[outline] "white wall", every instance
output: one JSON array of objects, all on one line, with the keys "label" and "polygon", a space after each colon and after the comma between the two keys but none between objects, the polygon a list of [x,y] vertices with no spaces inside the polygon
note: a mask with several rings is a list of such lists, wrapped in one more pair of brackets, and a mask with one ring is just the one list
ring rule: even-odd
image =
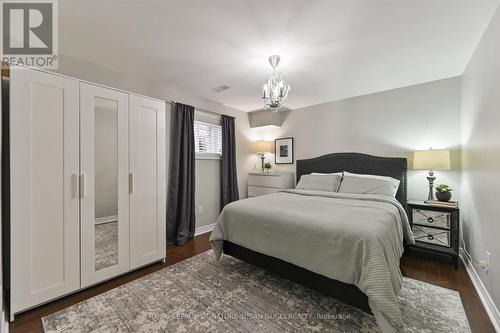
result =
[{"label": "white wall", "polygon": [[[247,174],[250,169],[251,161],[251,157],[249,154],[251,142],[250,129],[247,113],[235,109],[207,99],[185,94],[185,93],[169,85],[156,86],[152,91],[153,96],[168,96],[167,99],[195,106],[196,108],[220,114],[224,114],[235,117],[236,135],[236,144],[237,166],[238,182],[240,194],[240,198],[245,198],[247,195]],[[210,170],[206,172],[201,171],[197,171],[197,175],[201,178],[212,175]],[[208,162],[197,159],[197,167],[203,168]],[[206,189],[208,195],[213,196],[215,191],[211,189]],[[167,138],[171,135],[167,132]],[[158,97],[162,99],[167,97]],[[167,130],[171,130],[168,126]],[[169,109],[167,104],[167,111]],[[216,194],[219,195],[218,191]]]},{"label": "white wall", "polygon": [[[196,159],[196,184],[195,188],[196,222],[196,227],[198,227],[214,224],[220,212],[220,160]],[[235,117],[236,135],[236,147],[237,165],[238,185],[240,194],[240,198],[246,198],[247,194],[247,174],[250,169],[250,163],[249,146],[251,143],[250,139],[245,135],[249,130],[248,117],[246,113],[226,107],[211,107],[206,109],[218,113],[225,114]],[[201,213],[197,210],[201,205],[203,212]]]},{"label": "white wall", "polygon": [[[409,167],[412,167],[412,151],[420,149],[437,148],[448,148],[452,150],[452,171],[438,171],[436,183],[445,183],[457,190],[460,180],[460,77],[437,81],[313,106],[290,111],[280,128],[250,129],[252,140],[263,139],[274,139],[278,137],[295,137],[295,159],[311,158],[334,152],[361,152],[376,155],[409,157]],[[425,171],[416,171],[410,170],[408,184],[409,198],[426,199],[428,187]],[[295,165],[287,166],[282,165],[277,167],[278,170],[295,171]],[[259,163],[257,157],[252,157],[251,166]],[[454,195],[457,199],[460,191],[454,191]],[[274,156],[270,156],[265,159],[274,161]],[[250,117],[257,116],[252,113]]]},{"label": "white wall", "polygon": [[462,185],[462,222],[463,236],[467,249],[476,260],[484,260],[486,251],[491,252],[489,273],[479,272],[480,277],[498,309],[500,305],[500,210],[498,201],[500,186],[500,44],[500,9],[498,9],[493,18],[471,60],[463,76],[462,83],[462,141],[463,147],[462,160],[463,164]]},{"label": "white wall", "polygon": [[147,80],[137,77],[133,77],[126,74],[117,72],[95,64],[91,62],[81,60],[61,54],[59,54],[59,68],[54,72],[84,80],[123,90],[158,98],[158,96],[151,96],[151,85]]},{"label": "white wall", "polygon": [[[140,77],[134,77],[102,67],[90,62],[77,59],[60,54],[58,73],[132,92],[164,100],[175,101],[195,106],[197,108],[220,114],[225,114],[235,117],[236,131],[236,145],[238,181],[241,198],[245,198],[247,194],[247,173],[250,168],[250,160],[249,149],[250,139],[248,135],[249,126],[247,113],[228,107],[216,102],[200,97],[187,94],[173,85],[154,82],[150,82]],[[197,227],[214,223],[219,210],[220,184],[219,186],[220,174],[216,175],[214,162],[206,160],[196,160],[196,207],[202,205],[205,212],[201,215],[197,214]],[[166,123],[166,137],[170,140],[170,107],[167,103]],[[167,160],[169,160],[170,142],[167,142]]]},{"label": "white wall", "polygon": [[[248,134],[250,128],[247,113],[235,109],[203,98],[188,95],[171,86],[159,86],[152,90],[153,96],[168,96],[167,99],[195,106],[195,108],[208,111],[219,114],[223,114],[235,117],[236,135],[236,145],[237,167],[238,182],[240,198],[246,198],[247,194],[247,174],[250,169],[251,158],[249,152],[251,141]],[[220,212],[220,161],[196,159],[195,163],[196,169],[195,199],[196,213],[196,226],[197,228],[215,223],[216,219]],[[167,104],[167,123],[170,124],[170,109]],[[166,134],[169,139],[170,136],[170,125],[168,125]],[[203,213],[199,213],[198,207],[203,207]],[[167,149],[170,150],[169,144]]]},{"label": "white wall", "polygon": [[[195,192],[196,214],[196,226],[197,228],[215,223],[216,220],[220,212],[220,171],[221,165],[220,160],[196,159],[196,187]],[[200,206],[202,208],[202,212],[197,211]]]}]

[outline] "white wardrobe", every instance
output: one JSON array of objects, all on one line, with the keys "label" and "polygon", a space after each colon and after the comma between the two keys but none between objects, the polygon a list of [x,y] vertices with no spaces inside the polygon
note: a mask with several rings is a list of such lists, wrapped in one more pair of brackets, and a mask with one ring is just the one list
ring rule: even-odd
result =
[{"label": "white wardrobe", "polygon": [[59,75],[31,69],[15,67],[10,70],[10,129],[11,229],[11,316],[25,310],[164,258],[166,254],[165,218],[166,212],[166,169],[165,102],[108,88]]}]

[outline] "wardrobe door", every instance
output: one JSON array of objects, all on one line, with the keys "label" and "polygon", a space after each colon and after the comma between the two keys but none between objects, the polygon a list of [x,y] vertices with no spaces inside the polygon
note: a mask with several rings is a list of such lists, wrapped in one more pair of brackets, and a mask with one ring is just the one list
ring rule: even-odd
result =
[{"label": "wardrobe door", "polygon": [[145,98],[140,96],[130,95],[130,176],[131,180],[130,195],[130,260],[131,268],[136,268],[155,261],[165,258],[166,250],[166,154],[165,127],[165,102]]},{"label": "wardrobe door", "polygon": [[129,140],[129,117],[128,94],[88,84],[80,83],[80,116],[81,126],[80,130],[81,172],[80,178],[81,212],[81,278],[82,288],[91,285],[123,273],[129,270]]},{"label": "wardrobe door", "polygon": [[79,167],[79,88],[78,81],[30,69],[14,67],[10,72],[10,164],[11,186],[11,313],[16,313],[78,289],[80,285],[79,221],[77,180]]}]

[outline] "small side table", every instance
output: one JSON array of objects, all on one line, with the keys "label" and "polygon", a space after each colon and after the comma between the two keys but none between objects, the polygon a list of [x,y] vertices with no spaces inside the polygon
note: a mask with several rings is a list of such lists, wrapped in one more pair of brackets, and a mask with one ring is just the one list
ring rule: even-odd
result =
[{"label": "small side table", "polygon": [[424,201],[409,201],[407,204],[409,221],[414,234],[416,245],[409,245],[410,253],[413,248],[427,252],[442,254],[451,256],[456,269],[458,265],[459,245],[459,208],[437,206],[425,203]]}]

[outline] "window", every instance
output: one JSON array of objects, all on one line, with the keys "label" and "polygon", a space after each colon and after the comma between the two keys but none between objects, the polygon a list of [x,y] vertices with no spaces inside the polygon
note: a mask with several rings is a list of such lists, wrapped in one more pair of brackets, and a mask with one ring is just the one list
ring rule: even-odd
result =
[{"label": "window", "polygon": [[194,127],[195,151],[197,158],[220,159],[222,152],[222,129],[220,124],[210,123],[198,120],[194,120]]}]

